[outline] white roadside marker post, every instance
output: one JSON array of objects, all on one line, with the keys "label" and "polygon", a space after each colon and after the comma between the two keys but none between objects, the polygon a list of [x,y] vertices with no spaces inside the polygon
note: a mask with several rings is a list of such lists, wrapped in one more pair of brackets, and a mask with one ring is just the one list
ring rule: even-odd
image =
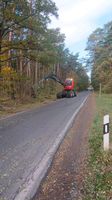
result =
[{"label": "white roadside marker post", "polygon": [[110,150],[109,149],[109,115],[105,115],[103,121],[103,143],[104,151]]}]

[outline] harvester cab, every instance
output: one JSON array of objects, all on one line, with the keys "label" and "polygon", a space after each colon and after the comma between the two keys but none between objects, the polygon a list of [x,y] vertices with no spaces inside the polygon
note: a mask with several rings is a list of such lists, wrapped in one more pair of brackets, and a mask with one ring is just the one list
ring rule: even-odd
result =
[{"label": "harvester cab", "polygon": [[71,78],[67,78],[64,83],[64,90],[74,90],[74,84],[75,86],[74,81],[72,78]]}]

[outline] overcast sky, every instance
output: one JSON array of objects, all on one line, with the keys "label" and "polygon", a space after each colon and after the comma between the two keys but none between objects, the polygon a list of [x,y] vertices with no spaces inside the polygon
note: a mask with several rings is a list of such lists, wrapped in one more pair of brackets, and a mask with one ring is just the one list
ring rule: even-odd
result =
[{"label": "overcast sky", "polygon": [[66,47],[68,47],[70,51],[74,53],[79,52],[80,56],[84,56],[84,50],[86,47],[87,38],[96,28],[101,27],[105,24],[112,20],[112,0],[53,0],[56,4],[59,10],[58,13],[60,18],[56,19],[52,18],[52,22],[51,27],[55,28],[58,27],[61,29],[61,33],[63,33],[66,35],[66,39],[65,44],[66,42]]}]

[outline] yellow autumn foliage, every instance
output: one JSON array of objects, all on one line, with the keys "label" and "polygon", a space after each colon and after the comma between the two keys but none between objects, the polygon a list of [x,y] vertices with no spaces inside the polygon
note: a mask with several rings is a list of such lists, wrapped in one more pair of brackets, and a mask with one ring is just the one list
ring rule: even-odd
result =
[{"label": "yellow autumn foliage", "polygon": [[[8,58],[9,60],[9,52],[7,48],[2,48],[1,51],[0,57],[0,61],[2,61],[2,65],[5,66],[5,63],[6,65]],[[6,40],[3,44],[5,45],[5,43],[9,42],[7,41]]]},{"label": "yellow autumn foliage", "polygon": [[2,75],[9,75],[13,69],[11,67],[7,66],[3,67],[2,67],[1,71]]},{"label": "yellow autumn foliage", "polygon": [[11,67],[7,66],[3,67],[2,66],[1,73],[1,74],[4,80],[9,80],[11,76],[14,72],[14,71]]}]

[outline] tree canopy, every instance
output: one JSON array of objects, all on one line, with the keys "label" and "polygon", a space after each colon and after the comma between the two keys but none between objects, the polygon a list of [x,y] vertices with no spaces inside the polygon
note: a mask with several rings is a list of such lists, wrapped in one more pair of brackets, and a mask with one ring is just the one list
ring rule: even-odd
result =
[{"label": "tree canopy", "polygon": [[95,89],[97,90],[99,89],[99,85],[101,82],[102,86],[102,90],[105,92],[111,93],[112,91],[112,52],[112,21],[106,24],[105,24],[103,28],[99,28],[97,29],[89,36],[86,50],[89,52],[89,58],[87,62],[89,68],[90,67],[92,71],[91,77],[92,83]]},{"label": "tree canopy", "polygon": [[[65,46],[65,34],[61,33],[59,28],[53,29],[48,28],[51,21],[51,16],[58,18],[58,9],[55,3],[51,0],[0,0],[0,75],[3,79],[6,73],[12,73],[13,69],[17,75],[12,76],[12,74],[8,80],[8,84],[10,87],[6,85],[1,88],[8,88],[8,93],[13,89],[16,93],[21,92],[21,85],[24,85],[23,89],[28,93],[26,88],[26,84],[29,85],[29,89],[33,87],[33,85],[38,85],[38,83],[44,76],[52,71],[54,71],[60,76],[66,77],[68,72],[72,71],[76,74],[79,81],[81,76],[79,72],[82,68],[84,79],[86,73],[81,65],[78,60],[78,54],[72,54]],[[5,74],[3,73],[5,69]],[[6,81],[3,82],[6,83]]]}]

